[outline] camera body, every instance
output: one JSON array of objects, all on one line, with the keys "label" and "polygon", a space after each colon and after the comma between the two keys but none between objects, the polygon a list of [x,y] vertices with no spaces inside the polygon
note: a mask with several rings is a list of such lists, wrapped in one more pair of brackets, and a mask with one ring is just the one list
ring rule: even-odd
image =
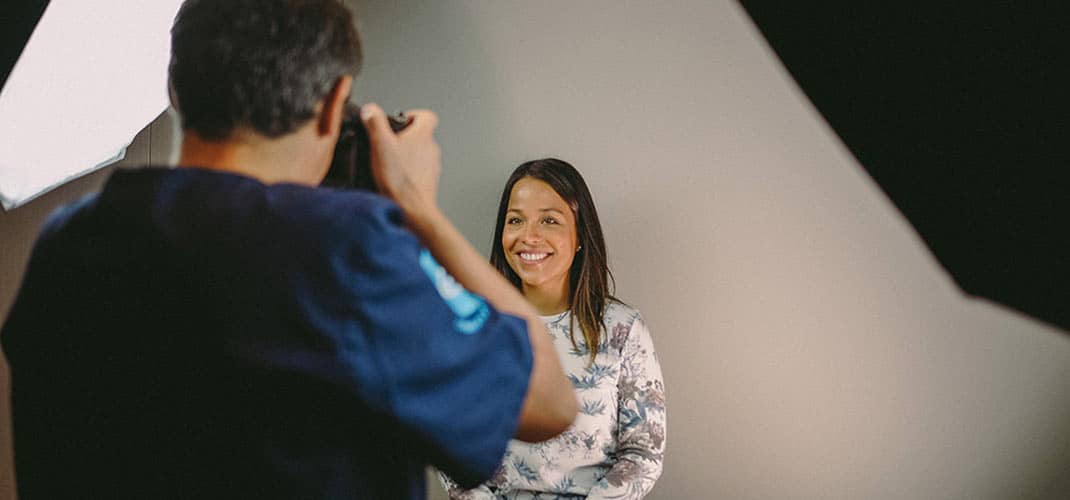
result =
[{"label": "camera body", "polygon": [[[339,137],[330,167],[320,186],[347,189],[360,189],[377,192],[375,181],[371,171],[370,160],[370,142],[366,131],[360,118],[360,106],[348,103],[345,108]],[[401,112],[387,117],[394,133],[404,129],[409,123],[409,119]]]}]

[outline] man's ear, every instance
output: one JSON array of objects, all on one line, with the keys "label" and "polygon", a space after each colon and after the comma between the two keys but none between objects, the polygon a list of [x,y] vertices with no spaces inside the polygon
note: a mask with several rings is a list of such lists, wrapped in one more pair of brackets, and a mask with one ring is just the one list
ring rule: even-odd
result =
[{"label": "man's ear", "polygon": [[327,95],[324,100],[322,110],[318,118],[318,125],[317,129],[320,135],[335,136],[338,134],[342,122],[345,105],[349,97],[353,80],[352,76],[341,76],[332,89]]},{"label": "man's ear", "polygon": [[171,107],[177,111],[180,111],[177,95],[172,81],[169,77],[167,84],[168,88],[168,94],[171,106]]}]

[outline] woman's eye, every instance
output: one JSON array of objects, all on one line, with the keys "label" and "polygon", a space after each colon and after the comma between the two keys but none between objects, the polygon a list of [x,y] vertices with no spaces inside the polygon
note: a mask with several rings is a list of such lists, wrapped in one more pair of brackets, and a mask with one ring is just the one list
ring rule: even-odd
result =
[{"label": "woman's eye", "polygon": [[509,217],[511,218],[507,218],[507,224],[512,225],[518,224],[522,221],[517,217]]},{"label": "woman's eye", "polygon": [[558,224],[558,222],[555,218],[551,217],[546,217],[548,218],[543,219],[543,222],[549,224]]}]

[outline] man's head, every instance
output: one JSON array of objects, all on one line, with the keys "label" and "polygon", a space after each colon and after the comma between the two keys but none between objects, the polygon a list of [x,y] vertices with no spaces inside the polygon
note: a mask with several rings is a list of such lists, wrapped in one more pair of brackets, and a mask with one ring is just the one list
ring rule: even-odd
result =
[{"label": "man's head", "polygon": [[293,132],[317,115],[318,108],[345,76],[355,77],[362,63],[361,47],[351,14],[338,0],[186,0],[179,11],[172,29],[172,49],[169,70],[173,104],[179,112],[182,128],[208,141],[223,140],[238,130],[253,132],[266,138],[276,138]]}]

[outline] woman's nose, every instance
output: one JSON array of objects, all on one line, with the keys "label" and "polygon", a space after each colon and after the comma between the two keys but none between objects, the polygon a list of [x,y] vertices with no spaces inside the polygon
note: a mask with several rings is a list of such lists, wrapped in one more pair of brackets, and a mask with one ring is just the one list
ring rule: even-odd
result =
[{"label": "woman's nose", "polygon": [[536,225],[529,225],[523,229],[522,237],[523,241],[528,242],[538,242],[541,238],[541,233]]}]

